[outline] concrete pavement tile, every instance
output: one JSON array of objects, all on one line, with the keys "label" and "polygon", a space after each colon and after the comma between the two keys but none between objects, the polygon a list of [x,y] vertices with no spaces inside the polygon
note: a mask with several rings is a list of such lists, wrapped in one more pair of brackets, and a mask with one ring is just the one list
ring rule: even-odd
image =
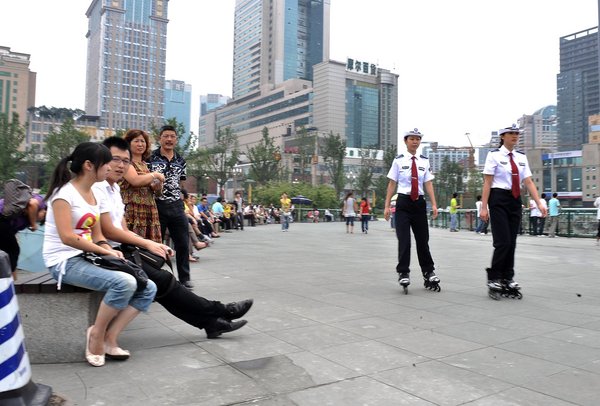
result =
[{"label": "concrete pavement tile", "polygon": [[554,309],[538,307],[520,313],[520,316],[529,318],[548,321],[561,324],[568,326],[579,326],[585,328],[590,328],[591,325],[597,324],[598,328],[596,329],[600,330],[600,318],[593,316],[578,313],[563,311],[559,309]]},{"label": "concrete pavement tile", "polygon": [[155,405],[178,405],[215,406],[239,403],[249,399],[260,398],[270,393],[253,380],[230,366],[218,366],[193,371],[165,374],[158,376],[151,380],[145,380],[139,384],[140,388]]},{"label": "concrete pavement tile", "polygon": [[341,405],[348,406],[378,406],[401,405],[431,406],[434,404],[410,395],[402,391],[374,380],[367,377],[352,379],[295,392],[288,395],[295,405],[302,406],[337,406]]},{"label": "concrete pavement tile", "polygon": [[493,346],[506,342],[508,342],[528,336],[527,332],[519,334],[518,332],[509,330],[502,327],[498,327],[479,322],[472,321],[467,323],[457,324],[435,328],[434,330],[438,333],[447,335],[481,344]]},{"label": "concrete pavement tile", "polygon": [[342,329],[327,325],[319,324],[298,328],[282,330],[272,331],[269,334],[274,337],[302,349],[310,351],[321,348],[325,348],[347,343],[359,341],[363,341],[364,337],[352,333]]},{"label": "concrete pavement tile", "polygon": [[160,325],[147,328],[126,329],[120,336],[119,343],[122,348],[130,350],[133,353],[138,350],[142,349],[162,347],[172,345],[178,345],[188,343],[186,338],[176,334],[173,334],[173,330],[166,326]]},{"label": "concrete pavement tile", "polygon": [[598,388],[600,387],[600,375],[590,372],[577,369],[568,369],[558,373],[549,375],[544,377],[531,377],[520,384],[520,386],[564,400],[583,406],[597,406],[599,402]]},{"label": "concrete pavement tile", "polygon": [[426,290],[421,285],[419,279],[418,284],[414,283],[409,286],[409,293],[406,295],[403,294],[400,287],[398,287],[398,297],[388,301],[391,303],[399,304],[410,308],[427,310],[429,309],[441,307],[448,305],[448,301],[446,301],[444,297],[445,293],[444,291],[438,293]]},{"label": "concrete pavement tile", "polygon": [[257,310],[253,312],[252,319],[252,323],[251,327],[257,331],[266,332],[282,330],[294,328],[310,326],[318,324],[318,322],[305,317],[285,311],[269,310],[266,311],[257,309]]},{"label": "concrete pavement tile", "polygon": [[545,377],[569,369],[566,366],[511,352],[504,350],[493,348],[485,348],[465,353],[455,355],[440,359],[439,361],[464,369],[497,379],[519,385],[526,379],[538,377]]},{"label": "concrete pavement tile", "polygon": [[278,393],[285,393],[338,381],[357,376],[357,373],[309,352],[301,352],[272,357],[234,363],[230,365],[239,370],[270,391]]},{"label": "concrete pavement tile", "polygon": [[373,315],[379,315],[395,313],[402,308],[400,305],[394,304],[393,300],[381,300],[377,295],[377,299],[358,296],[344,292],[334,292],[320,297],[319,300],[328,304],[337,306],[363,313]]},{"label": "concrete pavement tile", "polygon": [[568,402],[530,390],[523,388],[515,387],[505,391],[488,396],[466,404],[469,406],[573,406],[575,403]]},{"label": "concrete pavement tile", "polygon": [[332,326],[340,328],[361,336],[365,338],[375,339],[384,337],[402,335],[414,331],[415,327],[409,325],[396,322],[380,317],[366,317],[368,318],[363,318],[344,321],[332,324]]},{"label": "concrete pavement tile", "polygon": [[[460,317],[473,321],[484,322],[506,314],[513,314],[523,309],[518,306],[517,300],[506,300],[494,301],[488,298],[484,302],[488,304],[482,306],[483,301],[477,302],[472,302],[467,305],[459,304],[448,305],[428,310],[433,311],[442,315]],[[493,301],[494,305],[489,306]]]},{"label": "concrete pavement tile", "polygon": [[468,318],[457,315],[458,316],[451,316],[440,314],[438,312],[439,308],[430,310],[419,310],[407,308],[406,309],[395,314],[387,314],[380,317],[392,320],[404,325],[412,326],[415,329],[430,329],[450,325],[461,324],[467,322]]},{"label": "concrete pavement tile", "polygon": [[487,377],[477,373],[435,361],[430,361],[411,366],[400,368],[375,374],[370,377],[397,388],[420,398],[425,399],[437,405],[449,406],[462,405],[468,402],[513,387],[508,383]]},{"label": "concrete pavement tile", "polygon": [[283,306],[284,310],[302,317],[322,323],[329,323],[363,317],[366,317],[365,313],[360,312],[338,306],[327,305],[322,303],[301,303]]},{"label": "concrete pavement tile", "polygon": [[382,338],[377,340],[428,358],[440,358],[481,348],[485,346],[473,342],[456,338],[430,330],[421,330],[399,335]]},{"label": "concrete pavement tile", "polygon": [[568,328],[558,331],[546,334],[544,336],[565,341],[570,343],[574,343],[594,348],[600,348],[600,331],[588,329],[580,327],[571,327],[573,328]]},{"label": "concrete pavement tile", "polygon": [[239,338],[231,337],[207,340],[196,344],[208,352],[228,362],[237,362],[269,357],[301,351],[301,349],[267,334],[252,334]]},{"label": "concrete pavement tile", "polygon": [[579,367],[593,361],[600,361],[600,349],[591,347],[540,336],[536,336],[499,345],[495,347],[510,351],[573,367]]},{"label": "concrete pavement tile", "polygon": [[369,374],[425,361],[425,358],[386,344],[375,341],[362,341],[360,342],[350,343],[332,347],[314,350],[312,352],[334,362],[358,372],[365,374]]},{"label": "concrete pavement tile", "polygon": [[559,331],[569,327],[568,326],[558,323],[541,320],[533,318],[525,317],[519,314],[512,315],[499,316],[486,322],[491,325],[504,328],[504,329],[522,334],[536,335],[543,334],[555,331]]}]

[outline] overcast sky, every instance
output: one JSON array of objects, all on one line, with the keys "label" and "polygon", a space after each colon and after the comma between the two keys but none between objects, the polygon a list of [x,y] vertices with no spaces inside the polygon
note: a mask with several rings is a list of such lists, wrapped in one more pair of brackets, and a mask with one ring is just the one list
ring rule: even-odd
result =
[{"label": "overcast sky", "polygon": [[[497,1],[475,0],[331,0],[331,60],[345,61],[347,57],[376,63],[399,74],[399,132],[418,127],[425,135],[424,141],[437,141],[445,145],[467,146],[467,132],[475,145],[487,142],[491,131],[510,125],[523,115],[550,104],[556,104],[556,75],[559,71],[559,38],[598,25],[597,0],[507,0]],[[0,45],[11,47],[13,51],[31,54],[31,69],[37,73],[36,105],[84,109],[87,19],[85,13],[91,0],[5,0],[2,5],[3,17],[0,26]],[[169,0],[167,79],[183,80],[193,86],[192,129],[196,133],[200,94],[210,93],[231,94],[234,0]]]}]

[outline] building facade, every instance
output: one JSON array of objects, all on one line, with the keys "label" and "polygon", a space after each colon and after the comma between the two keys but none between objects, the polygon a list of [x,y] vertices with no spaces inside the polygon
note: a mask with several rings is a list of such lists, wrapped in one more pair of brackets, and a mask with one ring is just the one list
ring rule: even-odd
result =
[{"label": "building facade", "polygon": [[27,109],[35,105],[36,81],[36,73],[29,70],[30,60],[30,55],[11,51],[9,47],[0,46],[0,113],[6,114],[11,121],[13,113],[19,114],[20,124],[25,125],[27,118]]},{"label": "building facade", "polygon": [[524,115],[517,121],[522,134],[519,138],[518,149],[526,151],[531,149],[538,148],[546,149],[550,152],[557,152],[558,142],[558,131],[556,110],[556,106],[550,105],[535,112],[531,115]]},{"label": "building facade", "polygon": [[287,80],[294,79],[312,80],[313,66],[329,58],[329,0],[236,0],[234,23],[233,92],[233,99],[239,99],[263,91],[268,91]]},{"label": "building facade", "polygon": [[185,133],[179,134],[178,141],[179,146],[182,147],[186,145],[190,139],[191,125],[191,104],[192,88],[191,84],[187,84],[183,81],[175,80],[166,80],[164,93],[165,97],[164,102],[164,119],[166,120],[174,118],[185,126]]},{"label": "building facade", "polygon": [[137,128],[147,130],[151,124],[159,125],[163,123],[168,0],[93,0],[86,13],[88,20],[88,31],[86,35],[88,42],[85,108],[87,114],[100,116],[100,126],[109,130]]},{"label": "building facade", "polygon": [[557,76],[558,151],[567,151],[579,149],[588,142],[588,117],[600,111],[600,97],[598,37],[598,26],[565,36],[560,38],[560,72]]},{"label": "building facade", "polygon": [[397,143],[398,135],[398,75],[387,70],[378,68],[375,64],[348,59],[346,63],[331,61],[324,62],[315,66],[314,71],[314,93],[313,124],[320,132],[339,134],[344,137],[349,148],[364,148],[385,149]]}]

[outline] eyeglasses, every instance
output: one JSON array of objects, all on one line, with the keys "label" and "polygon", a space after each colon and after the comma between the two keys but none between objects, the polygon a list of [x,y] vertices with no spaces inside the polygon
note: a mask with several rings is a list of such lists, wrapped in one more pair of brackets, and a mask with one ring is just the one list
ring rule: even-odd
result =
[{"label": "eyeglasses", "polygon": [[117,164],[121,164],[121,163],[126,166],[130,164],[132,162],[128,159],[123,159],[119,157],[114,157],[113,156],[112,161]]}]

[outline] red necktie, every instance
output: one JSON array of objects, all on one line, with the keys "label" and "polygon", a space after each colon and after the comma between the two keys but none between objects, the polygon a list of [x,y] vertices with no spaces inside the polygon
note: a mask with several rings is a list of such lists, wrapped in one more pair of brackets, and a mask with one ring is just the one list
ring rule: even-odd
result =
[{"label": "red necktie", "polygon": [[418,179],[418,175],[416,163],[416,158],[414,155],[412,158],[411,179],[411,191],[410,195],[412,200],[415,201],[419,198]]},{"label": "red necktie", "polygon": [[513,154],[509,153],[510,160],[512,172],[512,194],[516,200],[520,195],[520,182],[518,170],[517,166],[514,161],[513,158]]}]

